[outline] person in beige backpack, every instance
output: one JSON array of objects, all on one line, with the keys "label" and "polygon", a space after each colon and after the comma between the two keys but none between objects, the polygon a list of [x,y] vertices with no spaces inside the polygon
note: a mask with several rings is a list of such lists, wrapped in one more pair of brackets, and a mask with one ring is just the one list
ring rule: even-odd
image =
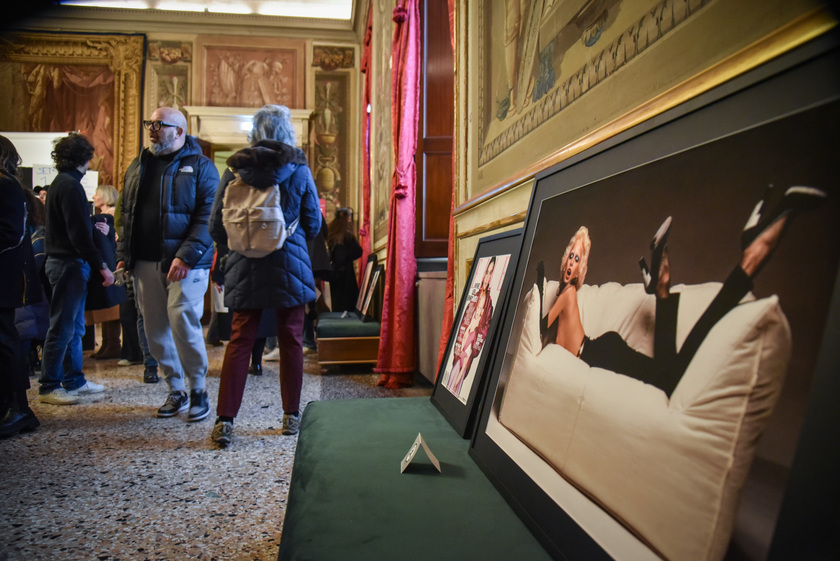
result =
[{"label": "person in beige backpack", "polygon": [[209,222],[210,235],[220,247],[228,247],[229,237],[223,219],[226,191],[237,177],[255,189],[271,189],[278,185],[284,222],[290,225],[299,219],[299,225],[280,248],[263,257],[250,257],[232,249],[226,260],[224,270],[225,305],[233,311],[231,337],[226,349],[222,369],[217,408],[218,417],[211,436],[215,443],[224,446],[231,443],[234,419],[240,407],[252,352],[262,315],[271,313],[276,318],[278,345],[281,354],[280,367],[281,393],[283,410],[282,433],[288,435],[297,434],[299,425],[300,399],[303,376],[303,354],[302,339],[305,304],[315,299],[315,284],[306,241],[315,237],[321,228],[321,212],[317,191],[303,152],[295,146],[295,135],[288,108],[269,104],[255,113],[251,147],[236,152],[227,162],[230,168],[221,178]]}]

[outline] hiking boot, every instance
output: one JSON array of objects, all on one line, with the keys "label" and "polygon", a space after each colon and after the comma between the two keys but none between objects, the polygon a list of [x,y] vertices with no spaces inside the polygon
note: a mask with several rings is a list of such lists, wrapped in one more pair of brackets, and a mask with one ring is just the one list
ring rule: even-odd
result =
[{"label": "hiking boot", "polygon": [[300,422],[300,414],[292,414],[284,413],[282,421],[282,435],[293,435],[298,434],[299,430]]},{"label": "hiking boot", "polygon": [[143,380],[144,383],[153,384],[159,382],[159,378],[156,366],[146,366],[144,371]]},{"label": "hiking boot", "polygon": [[190,422],[200,421],[206,418],[209,414],[209,401],[207,393],[205,390],[193,390],[190,392],[189,405],[189,411],[187,420]]},{"label": "hiking boot", "polygon": [[233,428],[233,423],[228,421],[216,421],[211,434],[212,441],[222,447],[229,445],[232,440]]},{"label": "hiking boot", "polygon": [[189,400],[185,391],[172,391],[168,396],[166,402],[157,410],[157,417],[162,418],[172,417],[183,411],[187,410],[189,406]]},{"label": "hiking boot", "polygon": [[55,405],[71,405],[79,402],[79,398],[77,394],[72,394],[63,388],[57,388],[48,393],[39,395],[39,402]]},{"label": "hiking boot", "polygon": [[90,381],[86,381],[85,384],[74,390],[68,390],[67,393],[75,396],[89,394],[103,393],[106,389],[104,385],[98,384]]}]

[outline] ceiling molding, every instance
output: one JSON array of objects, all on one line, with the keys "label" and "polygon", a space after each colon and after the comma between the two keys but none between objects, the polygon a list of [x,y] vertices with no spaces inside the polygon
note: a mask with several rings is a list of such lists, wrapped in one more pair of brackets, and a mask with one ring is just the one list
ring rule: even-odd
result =
[{"label": "ceiling molding", "polygon": [[355,28],[365,25],[357,23],[362,19],[359,14],[365,6],[359,7],[360,2],[354,2],[352,20],[339,20],[234,14],[103,8],[63,5],[34,12],[16,22],[16,27],[36,30],[55,31],[89,31],[135,33],[183,33],[187,25],[189,33],[252,36],[275,36],[279,34],[285,37],[348,41],[355,42],[363,31]]}]

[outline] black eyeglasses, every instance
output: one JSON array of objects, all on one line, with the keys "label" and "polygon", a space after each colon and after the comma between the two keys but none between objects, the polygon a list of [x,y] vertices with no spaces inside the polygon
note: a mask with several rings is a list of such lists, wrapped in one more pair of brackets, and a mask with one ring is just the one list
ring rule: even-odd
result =
[{"label": "black eyeglasses", "polygon": [[168,123],[158,120],[152,121],[148,120],[144,120],[143,125],[145,129],[153,131],[158,131],[162,126],[171,127],[178,127],[179,125],[172,124]]}]

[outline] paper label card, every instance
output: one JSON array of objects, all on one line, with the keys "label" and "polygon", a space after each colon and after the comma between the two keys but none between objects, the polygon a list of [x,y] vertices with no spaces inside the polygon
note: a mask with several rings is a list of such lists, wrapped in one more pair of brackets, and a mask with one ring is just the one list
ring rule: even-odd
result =
[{"label": "paper label card", "polygon": [[421,445],[426,454],[437,470],[439,472],[441,472],[440,462],[431,451],[427,444],[419,432],[410,449],[401,462],[401,468],[400,472],[403,473],[408,466],[413,460]]}]

